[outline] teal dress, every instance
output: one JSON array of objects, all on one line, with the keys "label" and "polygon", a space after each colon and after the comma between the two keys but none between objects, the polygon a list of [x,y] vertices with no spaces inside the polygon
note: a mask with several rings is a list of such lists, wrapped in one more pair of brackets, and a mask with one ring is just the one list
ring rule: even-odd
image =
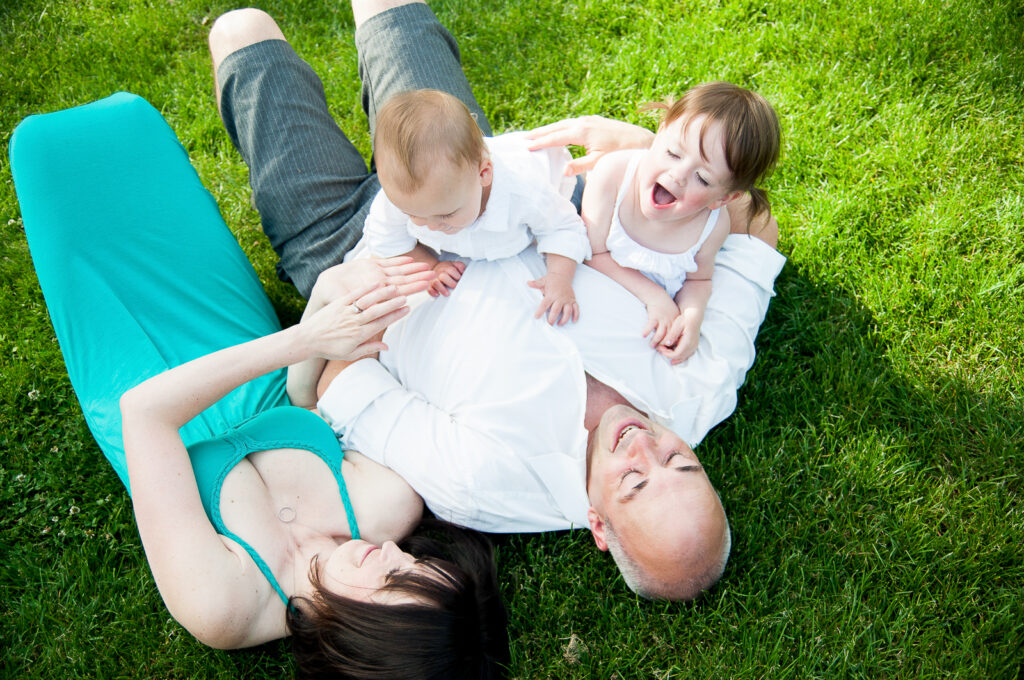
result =
[{"label": "teal dress", "polygon": [[[76,396],[88,425],[102,451],[130,493],[123,445],[119,399],[126,390],[154,375],[208,353],[278,331],[280,324],[254,270],[220,215],[214,199],[203,186],[178,139],[156,109],[135,94],[119,93],[85,106],[26,118],[14,131],[10,145],[11,166],[31,255]],[[221,480],[245,454],[236,445],[245,432],[257,428],[263,449],[275,448],[281,440],[317,453],[336,474],[354,537],[359,536],[340,469],[342,451],[330,428],[314,415],[288,405],[283,369],[238,387],[184,426],[180,433],[192,457],[207,513],[219,531],[234,538],[219,521],[219,486],[202,480]],[[242,542],[283,599],[284,595],[263,560]],[[281,406],[288,415],[254,418]],[[209,450],[218,449],[222,457],[213,463]]]}]

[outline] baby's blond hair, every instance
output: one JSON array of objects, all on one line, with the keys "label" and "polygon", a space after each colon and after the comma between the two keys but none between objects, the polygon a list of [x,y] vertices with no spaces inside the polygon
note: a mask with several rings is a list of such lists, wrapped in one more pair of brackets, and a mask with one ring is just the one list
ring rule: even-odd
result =
[{"label": "baby's blond hair", "polygon": [[416,191],[423,183],[428,173],[434,170],[439,162],[445,161],[457,167],[463,167],[479,163],[487,154],[482,133],[465,104],[454,96],[438,90],[422,89],[395,95],[386,102],[377,115],[374,139],[374,152],[378,171],[403,192]]}]

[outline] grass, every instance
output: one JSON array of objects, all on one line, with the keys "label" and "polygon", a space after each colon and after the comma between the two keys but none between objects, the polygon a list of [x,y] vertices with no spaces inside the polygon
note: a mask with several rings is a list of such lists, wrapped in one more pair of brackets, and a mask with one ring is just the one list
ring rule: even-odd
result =
[{"label": "grass", "polygon": [[[699,451],[729,510],[735,539],[732,559],[720,587],[695,605],[636,601],[584,532],[498,537],[498,557],[511,619],[514,676],[522,678],[1019,677],[1024,656],[1024,511],[1022,507],[1024,304],[1024,91],[1024,8],[1014,0],[851,0],[813,4],[794,0],[576,0],[567,2],[452,0],[432,5],[460,42],[467,73],[496,130],[525,128],[570,115],[600,113],[650,125],[637,106],[706,80],[725,79],[756,88],[777,105],[785,134],[783,159],[769,185],[789,261],[758,342],[760,354],[733,417],[709,436]],[[0,371],[0,675],[7,677],[278,677],[291,673],[285,642],[239,652],[215,652],[197,643],[170,618],[148,573],[126,495],[89,434],[73,396],[30,262],[6,156],[0,162]],[[218,0],[8,0],[0,10],[0,129],[5,147],[19,119],[129,90],[148,98],[176,130],[287,323],[302,310],[297,294],[274,279],[272,254],[249,204],[246,170],[216,118],[204,40],[211,21],[230,6]],[[358,103],[350,11],[344,4],[270,0],[263,4],[323,78],[332,111],[364,152],[369,147]]]}]

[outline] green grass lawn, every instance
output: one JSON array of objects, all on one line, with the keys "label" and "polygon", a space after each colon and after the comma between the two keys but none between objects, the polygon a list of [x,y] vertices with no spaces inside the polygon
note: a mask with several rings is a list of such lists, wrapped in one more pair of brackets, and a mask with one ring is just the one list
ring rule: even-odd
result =
[{"label": "green grass lawn", "polygon": [[[698,451],[730,514],[735,546],[723,582],[696,604],[649,603],[633,597],[585,532],[499,538],[498,559],[511,619],[514,676],[522,678],[1018,677],[1024,657],[1024,512],[1021,501],[1024,389],[1024,9],[1019,0],[853,0],[816,3],[793,0],[578,0],[574,2],[453,0],[432,5],[460,42],[466,71],[496,131],[527,128],[573,114],[598,113],[652,125],[637,107],[705,80],[726,79],[757,89],[777,106],[785,131],[782,162],[769,184],[788,261],[758,342],[760,352],[733,417],[710,434]],[[5,152],[0,165],[0,671],[4,677],[280,677],[291,673],[286,642],[234,653],[205,649],[169,617],[148,571],[126,494],[90,436],[74,398],[31,265]],[[129,90],[149,99],[168,119],[267,287],[285,324],[296,320],[302,300],[273,276],[273,256],[249,202],[246,169],[224,133],[215,110],[205,38],[214,17],[232,7],[221,0],[6,0],[0,8],[0,129],[5,148],[19,119]],[[332,110],[360,148],[367,150],[347,3],[271,0],[263,4],[323,78]]]}]

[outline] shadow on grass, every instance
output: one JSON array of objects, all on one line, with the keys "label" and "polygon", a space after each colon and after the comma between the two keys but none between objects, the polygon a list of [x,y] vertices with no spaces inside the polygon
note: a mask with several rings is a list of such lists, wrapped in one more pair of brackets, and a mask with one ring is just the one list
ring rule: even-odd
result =
[{"label": "shadow on grass", "polygon": [[[791,263],[777,283],[777,294],[758,340],[759,358],[742,391],[737,412],[697,449],[729,512],[734,538],[732,557],[722,583],[701,601],[689,604],[647,603],[631,597],[609,557],[596,550],[588,532],[499,537],[499,555],[512,617],[513,652],[521,663],[553,677],[609,677],[612,666],[623,677],[661,677],[699,667],[730,677],[761,677],[773,659],[781,672],[799,659],[799,672],[816,676],[936,674],[973,668],[979,676],[1004,677],[1023,661],[1024,524],[1019,512],[1019,470],[1024,441],[1024,418],[1002,395],[979,393],[955,377],[912,375],[912,368],[899,366],[872,315],[847,291],[811,281]],[[635,658],[635,666],[621,668],[622,658]]]}]

